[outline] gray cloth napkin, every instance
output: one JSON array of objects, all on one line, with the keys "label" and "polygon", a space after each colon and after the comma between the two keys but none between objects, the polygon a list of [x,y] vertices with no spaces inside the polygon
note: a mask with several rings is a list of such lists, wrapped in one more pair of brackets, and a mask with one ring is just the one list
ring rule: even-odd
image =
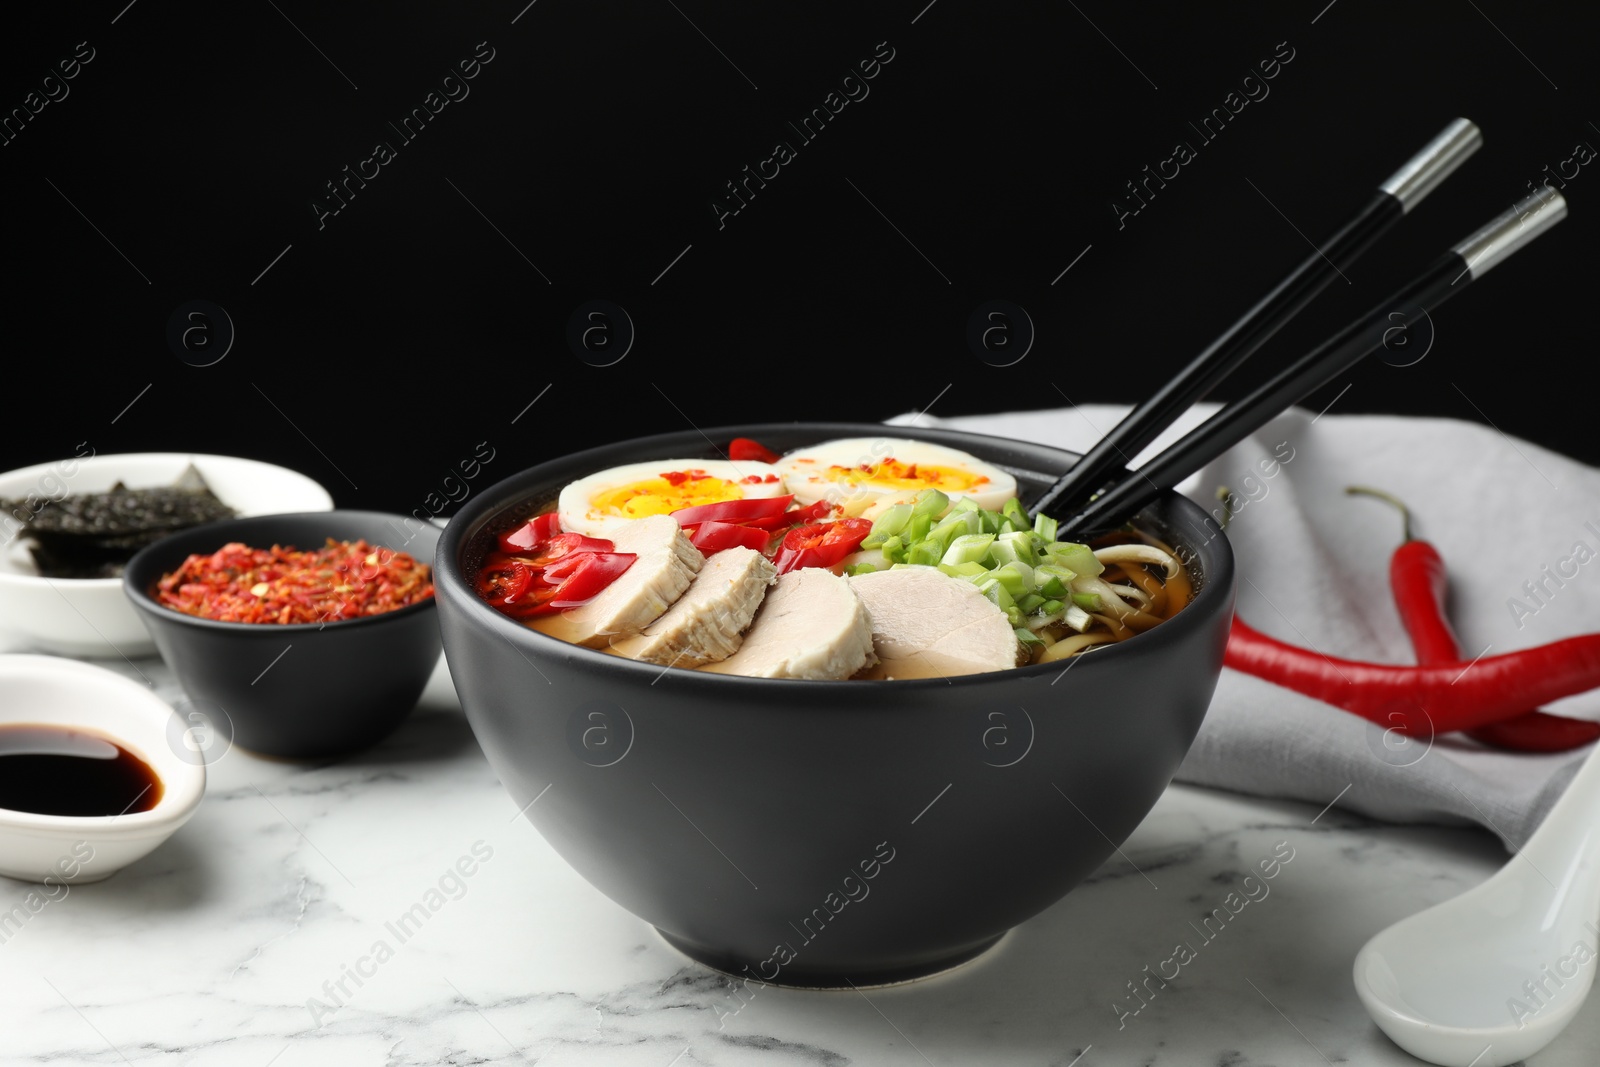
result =
[{"label": "gray cloth napkin", "polygon": [[[1398,514],[1379,501],[1344,495],[1348,483],[1383,488],[1411,504],[1415,534],[1436,544],[1452,576],[1449,609],[1465,658],[1502,653],[1600,629],[1600,471],[1488,427],[1447,419],[1321,415],[1291,409],[1179,488],[1208,509],[1218,508],[1215,489],[1225,485],[1242,499],[1227,529],[1238,563],[1238,613],[1258,630],[1332,656],[1391,663],[1415,663],[1388,588],[1388,561],[1402,534]],[[1482,824],[1514,850],[1525,842],[1566,786],[1589,750],[1548,756],[1492,751],[1456,733],[1406,742],[1355,716],[1251,676],[1225,669],[1201,731],[1177,777],[1184,782],[1338,807],[1399,823]],[[1067,409],[949,418],[903,415],[889,421],[897,425],[947,427],[1086,450],[1128,410],[1124,407],[1081,406]],[[1546,706],[1553,713],[1600,719],[1600,690]],[[1198,424],[1214,406],[1192,411],[1133,462],[1135,466]]]}]

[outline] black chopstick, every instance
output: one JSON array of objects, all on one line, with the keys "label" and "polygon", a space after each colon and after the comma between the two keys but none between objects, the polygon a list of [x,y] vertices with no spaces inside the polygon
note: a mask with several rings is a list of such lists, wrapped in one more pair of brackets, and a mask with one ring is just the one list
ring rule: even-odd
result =
[{"label": "black chopstick", "polygon": [[1227,406],[1136,471],[1131,472],[1075,514],[1061,517],[1057,535],[1062,540],[1077,540],[1118,527],[1165,491],[1171,489],[1291,406],[1343,373],[1381,346],[1391,330],[1411,327],[1501,261],[1567,216],[1565,199],[1552,188],[1545,185],[1462,241],[1428,267],[1416,279],[1243,398]]},{"label": "black chopstick", "polygon": [[1156,393],[1131,412],[1032,505],[1032,510],[1047,512],[1080,506],[1152,441],[1186,409],[1203,398],[1320,293],[1337,276],[1483,144],[1480,130],[1469,120],[1457,118],[1381,185],[1372,200]]}]

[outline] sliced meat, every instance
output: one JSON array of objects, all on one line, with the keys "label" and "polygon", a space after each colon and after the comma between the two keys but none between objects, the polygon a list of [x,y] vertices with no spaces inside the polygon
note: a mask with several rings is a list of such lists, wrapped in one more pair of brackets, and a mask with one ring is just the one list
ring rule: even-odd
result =
[{"label": "sliced meat", "polygon": [[927,677],[931,673],[948,676],[1008,669],[1017,665],[1021,646],[1004,612],[972,584],[930,567],[909,567],[862,574],[847,580],[871,612],[873,648],[881,664],[873,674],[882,677]]},{"label": "sliced meat", "polygon": [[663,665],[693,667],[726,659],[739,649],[744,635],[776,575],[776,568],[761,552],[738,546],[711,555],[685,593],[639,636],[613,643],[616,652]]},{"label": "sliced meat", "polygon": [[739,650],[727,659],[700,668],[712,672],[758,677],[841,680],[874,663],[870,618],[865,607],[846,580],[819,568],[804,568],[781,575],[769,592]]},{"label": "sliced meat", "polygon": [[562,632],[569,640],[595,647],[607,644],[617,636],[637,633],[656,620],[686,591],[705,561],[701,553],[692,545],[675,520],[666,515],[655,515],[631,521],[610,532],[617,552],[636,553],[638,558],[628,569],[587,604],[563,613]]}]

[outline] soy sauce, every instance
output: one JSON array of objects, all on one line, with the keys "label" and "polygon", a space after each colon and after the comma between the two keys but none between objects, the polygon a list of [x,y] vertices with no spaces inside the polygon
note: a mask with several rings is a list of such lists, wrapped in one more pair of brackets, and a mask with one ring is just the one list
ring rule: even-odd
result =
[{"label": "soy sauce", "polygon": [[109,737],[93,730],[45,724],[0,724],[0,808],[47,815],[68,816],[115,816],[150,810],[158,803],[164,791],[159,777],[147,763]]}]

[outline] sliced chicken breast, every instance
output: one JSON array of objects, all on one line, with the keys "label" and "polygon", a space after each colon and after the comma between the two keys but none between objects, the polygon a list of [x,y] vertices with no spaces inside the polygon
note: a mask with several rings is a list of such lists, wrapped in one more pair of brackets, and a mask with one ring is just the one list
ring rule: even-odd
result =
[{"label": "sliced chicken breast", "polygon": [[952,577],[932,567],[909,567],[861,574],[847,580],[870,612],[873,646],[881,665],[873,671],[875,677],[926,677],[932,674],[950,676],[1008,669],[1018,665],[1020,644],[1004,612],[969,582]]},{"label": "sliced chicken breast", "polygon": [[871,625],[867,609],[846,580],[819,568],[804,568],[781,575],[768,593],[739,650],[727,659],[700,668],[712,672],[758,677],[842,680],[874,662]]},{"label": "sliced chicken breast", "polygon": [[775,567],[761,552],[738,546],[711,555],[685,593],[639,636],[614,642],[613,649],[622,654],[666,666],[693,667],[726,659],[739,649],[745,633],[777,575]]},{"label": "sliced chicken breast", "polygon": [[676,521],[667,515],[656,515],[630,521],[610,532],[617,552],[636,553],[636,561],[591,601],[564,614],[562,630],[567,639],[594,647],[606,645],[616,637],[639,632],[662,615],[687,590],[705,559],[684,534]]}]

